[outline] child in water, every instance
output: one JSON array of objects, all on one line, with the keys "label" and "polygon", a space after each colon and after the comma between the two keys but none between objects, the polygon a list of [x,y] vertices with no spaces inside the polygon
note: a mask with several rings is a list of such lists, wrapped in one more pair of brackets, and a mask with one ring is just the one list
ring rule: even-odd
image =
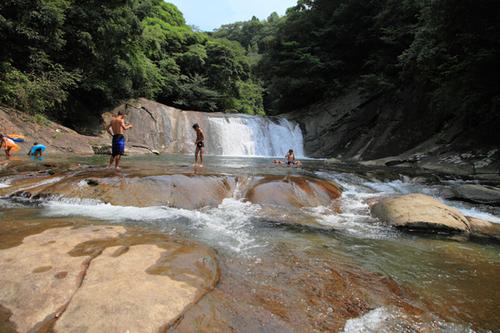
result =
[{"label": "child in water", "polygon": [[295,158],[294,151],[291,149],[290,149],[285,157],[287,165],[290,166],[295,164]]},{"label": "child in water", "polygon": [[303,164],[301,162],[296,160],[295,157],[295,155],[293,149],[289,149],[289,150],[285,158],[287,166],[294,166],[299,167]]}]

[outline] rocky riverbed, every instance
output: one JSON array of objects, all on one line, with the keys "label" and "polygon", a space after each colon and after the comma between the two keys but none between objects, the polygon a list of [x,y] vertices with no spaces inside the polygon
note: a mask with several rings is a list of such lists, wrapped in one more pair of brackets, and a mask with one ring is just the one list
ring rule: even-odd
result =
[{"label": "rocky riverbed", "polygon": [[[160,330],[176,332],[339,332],[379,331],[384,332],[433,331],[452,332],[496,330],[499,326],[496,314],[499,304],[494,290],[499,270],[498,224],[500,220],[498,208],[491,199],[496,187],[493,181],[456,178],[436,173],[405,173],[404,169],[331,164],[320,161],[306,161],[303,170],[273,166],[269,159],[222,158],[208,157],[206,169],[193,168],[187,157],[173,156],[127,158],[120,173],[104,168],[105,158],[54,158],[37,163],[22,160],[5,163],[0,171],[0,327],[2,332],[127,332],[156,332]],[[475,192],[473,202],[456,194],[472,185],[484,191],[484,198]]]}]

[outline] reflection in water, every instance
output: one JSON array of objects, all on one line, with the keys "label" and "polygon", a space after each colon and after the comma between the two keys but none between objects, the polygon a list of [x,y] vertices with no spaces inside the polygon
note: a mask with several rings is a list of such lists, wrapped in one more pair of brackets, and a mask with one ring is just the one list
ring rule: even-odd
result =
[{"label": "reflection in water", "polygon": [[[408,235],[380,224],[369,213],[370,200],[385,195],[419,192],[438,197],[454,183],[449,181],[420,182],[385,171],[361,170],[343,164],[334,171],[322,161],[305,161],[304,169],[288,169],[272,165],[271,159],[257,159],[208,157],[204,169],[193,168],[191,156],[161,156],[125,159],[120,177],[99,169],[84,169],[86,173],[75,185],[92,189],[87,182],[88,177],[102,177],[102,181],[122,188],[125,196],[132,180],[148,182],[162,180],[165,175],[182,174],[182,179],[192,176],[227,176],[235,179],[235,185],[227,186],[228,194],[219,204],[193,209],[183,209],[162,205],[143,206],[113,205],[92,197],[78,198],[65,196],[41,198],[31,207],[35,201],[20,198],[15,202],[10,199],[0,200],[0,217],[25,211],[34,221],[71,217],[152,228],[178,237],[200,241],[216,249],[224,268],[219,294],[213,294],[214,300],[229,307],[233,313],[276,325],[278,331],[302,331],[343,329],[347,332],[371,331],[376,332],[439,331],[450,332],[497,330],[499,326],[497,311],[500,306],[497,287],[500,270],[500,253],[498,245],[456,241],[437,236]],[[279,206],[255,204],[245,201],[245,190],[253,184],[251,178],[271,174],[285,181],[292,175],[312,176],[332,180],[343,188],[342,196],[327,205],[309,207]],[[466,213],[499,222],[500,218],[495,208],[447,201]],[[52,176],[38,175],[35,183],[27,177],[25,191],[40,186],[53,187],[70,175],[78,175],[79,170]],[[71,163],[105,165],[105,156],[88,159],[74,159]],[[0,186],[7,190],[17,178],[1,174]],[[350,287],[355,293],[333,307],[328,305],[342,298]],[[352,297],[367,298],[357,305],[346,303]],[[190,315],[205,315],[209,310],[197,309]],[[352,318],[344,325],[334,318]],[[221,313],[225,313],[220,305],[212,305]],[[240,305],[230,300],[236,296]],[[251,325],[242,318],[239,323]],[[237,291],[239,283],[246,287]],[[409,310],[413,306],[422,311]]]}]

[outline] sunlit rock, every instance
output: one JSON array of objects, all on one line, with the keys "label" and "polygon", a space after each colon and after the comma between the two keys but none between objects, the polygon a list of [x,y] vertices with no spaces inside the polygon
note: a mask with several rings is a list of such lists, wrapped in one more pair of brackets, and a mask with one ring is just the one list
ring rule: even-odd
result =
[{"label": "sunlit rock", "polygon": [[398,228],[419,231],[436,231],[453,232],[468,233],[470,229],[469,223],[466,217],[456,209],[445,205],[439,201],[431,197],[420,194],[410,194],[408,195],[383,199],[371,207],[372,214],[377,217],[382,221]]}]

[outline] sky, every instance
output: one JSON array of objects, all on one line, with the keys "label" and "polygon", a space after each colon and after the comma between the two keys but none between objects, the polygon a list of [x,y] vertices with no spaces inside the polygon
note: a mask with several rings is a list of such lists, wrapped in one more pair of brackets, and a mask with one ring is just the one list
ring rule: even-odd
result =
[{"label": "sky", "polygon": [[271,13],[275,11],[280,15],[285,14],[287,8],[294,6],[298,0],[165,0],[168,2],[175,4],[183,13],[188,25],[193,25],[204,31],[211,31],[223,24],[249,20],[253,16],[263,19],[267,18]]}]

